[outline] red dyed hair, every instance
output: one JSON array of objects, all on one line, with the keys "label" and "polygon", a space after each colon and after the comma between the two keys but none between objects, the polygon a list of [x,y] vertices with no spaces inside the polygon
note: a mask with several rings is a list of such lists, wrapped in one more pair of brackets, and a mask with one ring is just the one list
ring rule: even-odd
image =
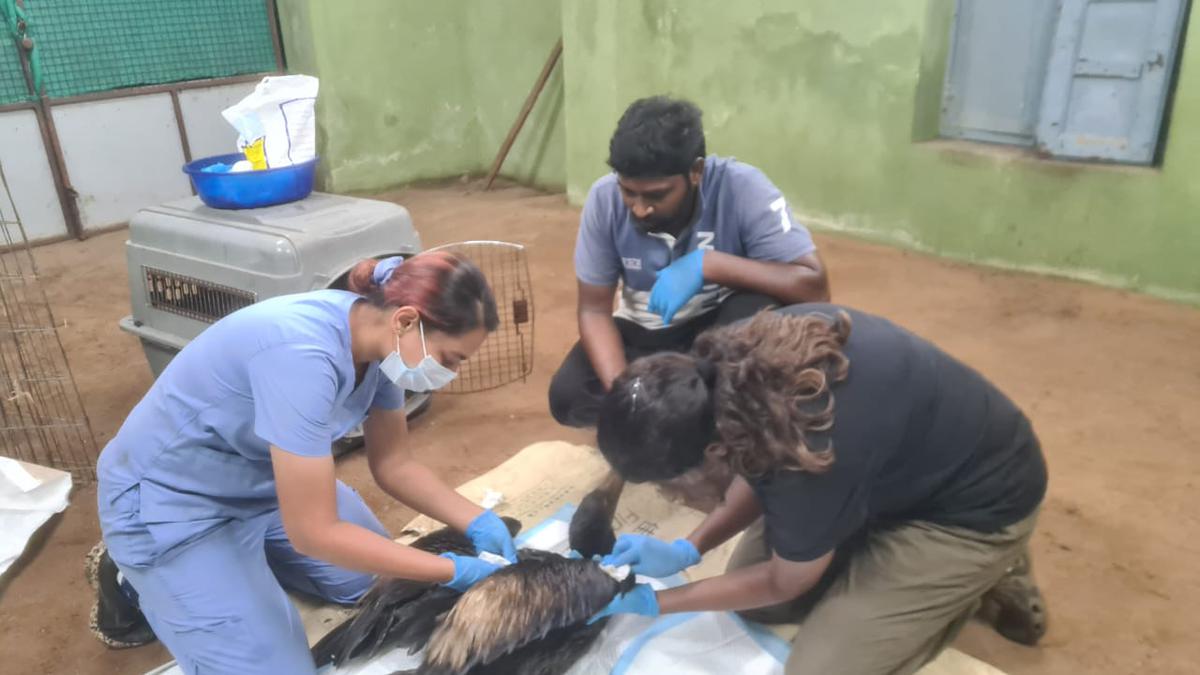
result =
[{"label": "red dyed hair", "polygon": [[419,254],[404,261],[381,286],[374,282],[374,270],[379,261],[371,259],[359,262],[351,271],[348,278],[348,289],[363,296],[374,305],[381,308],[409,306],[416,308],[427,328],[458,336],[482,325],[489,333],[498,327],[498,316],[494,296],[482,272],[472,262],[444,250]]}]

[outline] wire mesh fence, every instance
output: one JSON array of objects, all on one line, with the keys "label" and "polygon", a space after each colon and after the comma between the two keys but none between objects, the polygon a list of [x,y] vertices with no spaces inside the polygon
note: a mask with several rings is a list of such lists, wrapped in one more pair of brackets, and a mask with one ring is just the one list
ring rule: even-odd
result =
[{"label": "wire mesh fence", "polygon": [[[49,97],[56,98],[130,87],[270,72],[276,69],[271,16],[265,0],[23,0],[27,29],[40,60],[40,78]],[[7,38],[0,47],[0,104],[29,100],[30,96],[22,76],[15,44]]]},{"label": "wire mesh fence", "polygon": [[445,245],[431,249],[450,251],[471,261],[484,273],[495,295],[500,322],[497,330],[489,335],[477,353],[461,365],[458,378],[440,392],[465,393],[492,389],[529,376],[533,366],[534,306],[526,252],[522,245],[492,241],[472,241]]},{"label": "wire mesh fence", "polygon": [[0,104],[16,103],[32,100],[22,69],[17,44],[7,33],[7,29],[0,28]]},{"label": "wire mesh fence", "polygon": [[5,456],[70,471],[77,482],[88,483],[94,479],[96,444],[58,334],[58,329],[8,184],[4,169],[0,163],[0,278],[0,450]]}]

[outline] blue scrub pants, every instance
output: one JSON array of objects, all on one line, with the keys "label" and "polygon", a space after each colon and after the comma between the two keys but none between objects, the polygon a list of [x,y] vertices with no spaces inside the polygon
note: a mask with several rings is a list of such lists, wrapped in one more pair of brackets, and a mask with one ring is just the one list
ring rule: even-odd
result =
[{"label": "blue scrub pants", "polygon": [[[230,674],[251,675],[308,675],[316,672],[300,617],[284,589],[301,592],[327,601],[349,604],[361,597],[375,580],[372,575],[354,572],[299,554],[287,539],[278,509],[243,520],[233,520],[166,554],[149,566],[123,564],[114,557],[114,561],[138,593],[140,606],[155,633],[174,656],[183,672],[192,675]],[[337,485],[338,517],[388,537],[386,531],[357,493],[339,481]]]}]

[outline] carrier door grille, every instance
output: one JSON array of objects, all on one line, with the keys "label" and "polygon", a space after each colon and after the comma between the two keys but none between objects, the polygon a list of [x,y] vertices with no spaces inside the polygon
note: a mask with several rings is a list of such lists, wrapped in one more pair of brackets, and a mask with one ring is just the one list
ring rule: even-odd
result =
[{"label": "carrier door grille", "polygon": [[461,365],[458,377],[442,390],[451,393],[465,393],[495,388],[517,380],[522,380],[530,374],[533,366],[534,308],[531,282],[525,248],[517,244],[493,241],[469,241],[440,246],[430,250],[448,251],[470,260],[483,272],[494,294],[500,321],[498,328],[486,338],[479,351]]},{"label": "carrier door grille", "polygon": [[214,323],[228,314],[254,303],[257,298],[255,293],[229,287],[149,267],[142,266],[147,301],[151,307],[208,323]]}]

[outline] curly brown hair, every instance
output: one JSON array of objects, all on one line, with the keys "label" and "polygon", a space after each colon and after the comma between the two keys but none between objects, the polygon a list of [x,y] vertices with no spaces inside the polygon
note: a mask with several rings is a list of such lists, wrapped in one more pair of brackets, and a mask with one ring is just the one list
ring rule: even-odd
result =
[{"label": "curly brown hair", "polygon": [[846,379],[850,363],[843,350],[851,331],[851,318],[841,310],[834,317],[818,314],[798,316],[763,311],[748,322],[714,329],[699,336],[692,350],[695,356],[716,366],[717,372],[713,390],[716,431],[712,451],[719,455],[739,474],[753,478],[775,470],[801,470],[816,473],[827,471],[835,459],[831,441],[820,448],[812,446],[811,434],[830,431],[834,422],[834,397],[830,386]]}]

